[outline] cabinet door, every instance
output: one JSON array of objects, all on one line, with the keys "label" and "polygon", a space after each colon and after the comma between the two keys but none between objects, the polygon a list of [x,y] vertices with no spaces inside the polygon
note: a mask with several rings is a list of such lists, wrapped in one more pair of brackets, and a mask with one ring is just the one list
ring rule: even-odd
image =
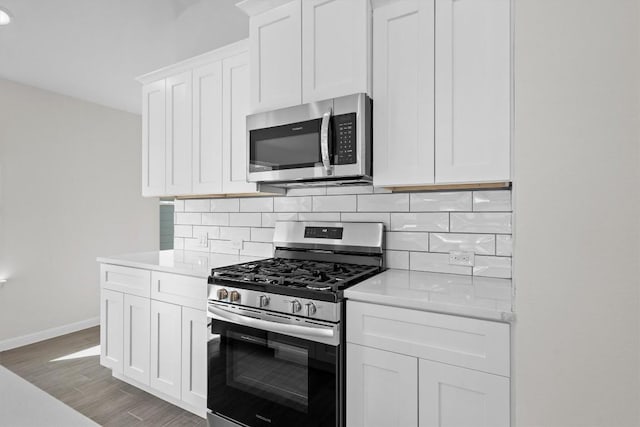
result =
[{"label": "cabinet door", "polygon": [[133,379],[145,385],[149,385],[149,373],[150,359],[149,355],[150,343],[150,299],[132,295],[124,294],[124,375]]},{"label": "cabinet door", "polygon": [[198,68],[193,71],[193,194],[209,194],[222,193],[222,100],[222,64],[220,60]]},{"label": "cabinet door", "polygon": [[182,330],[181,315],[181,307],[173,304],[151,300],[151,369],[150,386],[170,396],[180,399],[181,393],[181,334]]},{"label": "cabinet door", "polygon": [[419,413],[420,427],[508,427],[510,423],[510,387],[508,378],[486,373],[420,359],[419,364]]},{"label": "cabinet door", "polygon": [[418,426],[418,359],[413,357],[398,354],[363,346],[347,343],[347,393],[346,397],[347,423],[348,427],[365,427]]},{"label": "cabinet door", "polygon": [[303,103],[305,103],[362,92],[372,93],[369,85],[371,50],[371,12],[369,0],[304,0],[302,4],[302,71]]},{"label": "cabinet door", "polygon": [[191,193],[192,169],[192,95],[191,72],[187,72],[166,79],[166,113],[167,117],[166,136],[166,191],[168,195],[176,195],[187,194]]},{"label": "cabinet door", "polygon": [[251,108],[253,112],[300,104],[302,99],[301,92],[301,0],[295,0],[252,17],[250,21],[251,83]]},{"label": "cabinet door", "polygon": [[144,86],[142,91],[143,95],[142,108],[142,195],[148,197],[165,195],[165,162],[166,157],[165,134],[166,130],[165,89],[165,79]]},{"label": "cabinet door", "polygon": [[198,408],[206,411],[207,383],[207,319],[206,312],[185,307],[182,310],[182,400]]},{"label": "cabinet door", "polygon": [[374,117],[374,185],[381,186],[429,184],[434,183],[434,0],[407,0],[392,3],[374,10],[373,37],[374,55],[373,77]]},{"label": "cabinet door", "polygon": [[101,338],[101,352],[100,359],[101,365],[112,369],[114,373],[123,373],[123,308],[124,298],[122,293],[104,289],[101,289],[101,308],[100,312],[101,320],[101,326],[100,330]]},{"label": "cabinet door", "polygon": [[510,66],[511,38],[510,15],[510,0],[436,0],[436,183],[499,181],[510,179]]},{"label": "cabinet door", "polygon": [[246,120],[249,99],[248,86],[249,67],[248,62],[249,58],[247,52],[224,60],[222,64],[223,78],[223,122],[222,126],[223,138],[222,163],[222,184],[224,193],[244,193],[256,191],[256,185],[247,183],[246,179],[247,173],[247,141]]}]

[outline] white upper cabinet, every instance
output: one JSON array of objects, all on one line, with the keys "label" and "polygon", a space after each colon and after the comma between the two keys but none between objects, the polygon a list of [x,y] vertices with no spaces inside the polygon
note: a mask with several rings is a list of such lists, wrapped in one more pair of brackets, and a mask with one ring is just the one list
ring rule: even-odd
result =
[{"label": "white upper cabinet", "polygon": [[416,185],[434,183],[434,33],[434,0],[409,0],[389,4],[374,11],[374,62],[373,96],[374,100],[374,186]]},{"label": "white upper cabinet", "polygon": [[142,195],[148,197],[165,195],[165,160],[166,156],[165,145],[166,119],[165,100],[166,96],[165,85],[165,80],[143,85],[142,116],[142,135],[143,139],[142,148]]},{"label": "white upper cabinet", "polygon": [[435,36],[436,40],[435,83],[436,105],[435,126],[436,182],[441,183],[496,181],[510,181],[511,41],[510,0],[436,0]]},{"label": "white upper cabinet", "polygon": [[237,5],[250,16],[251,96],[251,112],[282,108],[362,92],[371,93],[371,25],[372,14],[370,0],[274,0],[267,2],[260,0],[245,0]]},{"label": "white upper cabinet", "polygon": [[306,103],[360,92],[371,93],[370,83],[371,37],[371,10],[369,0],[303,0],[302,8],[302,102]]},{"label": "white upper cabinet", "polygon": [[247,173],[247,141],[246,118],[249,108],[249,90],[248,86],[249,76],[249,56],[247,52],[222,60],[223,86],[223,103],[222,130],[223,136],[222,159],[222,184],[224,193],[249,193],[258,191],[255,183],[247,183],[246,179]]},{"label": "white upper cabinet", "polygon": [[222,193],[222,171],[220,166],[222,161],[222,88],[223,84],[222,73],[222,64],[220,60],[210,64],[204,65],[193,70],[193,190],[194,194],[211,194]]},{"label": "white upper cabinet", "polygon": [[259,111],[300,104],[302,99],[301,74],[301,0],[295,0],[250,18],[251,86],[251,106],[253,111]]},{"label": "white upper cabinet", "polygon": [[186,72],[166,79],[166,187],[167,193],[173,195],[186,195],[191,193],[192,172],[192,159],[191,155],[192,135],[192,95],[191,72]]},{"label": "white upper cabinet", "polygon": [[373,46],[374,152],[374,186],[410,186],[415,185],[500,182],[510,180],[511,42],[510,0],[374,0]]}]

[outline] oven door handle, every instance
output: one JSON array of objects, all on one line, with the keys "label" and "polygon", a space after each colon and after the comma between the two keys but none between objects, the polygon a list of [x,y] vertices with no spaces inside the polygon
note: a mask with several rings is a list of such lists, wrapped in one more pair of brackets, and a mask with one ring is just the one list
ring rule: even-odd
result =
[{"label": "oven door handle", "polygon": [[332,111],[330,108],[328,111],[323,114],[321,125],[321,149],[322,161],[325,171],[327,175],[332,175],[332,169],[330,161],[329,144],[329,128]]},{"label": "oven door handle", "polygon": [[284,324],[235,314],[214,306],[208,306],[208,317],[219,320],[226,321],[243,326],[247,326],[279,333],[300,335],[312,338],[333,338],[335,334],[333,329],[328,329],[304,326]]}]

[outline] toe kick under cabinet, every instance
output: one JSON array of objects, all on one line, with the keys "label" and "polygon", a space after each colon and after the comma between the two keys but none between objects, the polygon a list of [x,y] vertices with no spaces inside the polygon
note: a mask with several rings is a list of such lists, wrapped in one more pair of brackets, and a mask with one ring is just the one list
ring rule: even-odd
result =
[{"label": "toe kick under cabinet", "polygon": [[207,280],[202,278],[101,263],[101,364],[111,369],[113,376],[170,402],[202,417],[206,415],[207,372],[206,359],[207,327],[206,304]]},{"label": "toe kick under cabinet", "polygon": [[509,427],[510,420],[510,325],[503,323],[353,301],[347,301],[347,427],[385,427],[389,426],[418,427]]}]

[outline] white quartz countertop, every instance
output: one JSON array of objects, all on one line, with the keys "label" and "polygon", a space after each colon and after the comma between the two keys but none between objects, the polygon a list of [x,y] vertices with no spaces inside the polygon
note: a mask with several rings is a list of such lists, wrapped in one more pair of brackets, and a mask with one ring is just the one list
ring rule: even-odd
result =
[{"label": "white quartz countertop", "polygon": [[100,257],[96,258],[98,262],[103,263],[160,271],[206,278],[210,275],[211,269],[239,263],[254,261],[262,258],[256,257],[182,250],[165,250]]},{"label": "white quartz countertop", "polygon": [[509,322],[513,320],[511,280],[460,275],[389,269],[345,290],[344,294],[347,299],[379,304],[465,316]]}]

